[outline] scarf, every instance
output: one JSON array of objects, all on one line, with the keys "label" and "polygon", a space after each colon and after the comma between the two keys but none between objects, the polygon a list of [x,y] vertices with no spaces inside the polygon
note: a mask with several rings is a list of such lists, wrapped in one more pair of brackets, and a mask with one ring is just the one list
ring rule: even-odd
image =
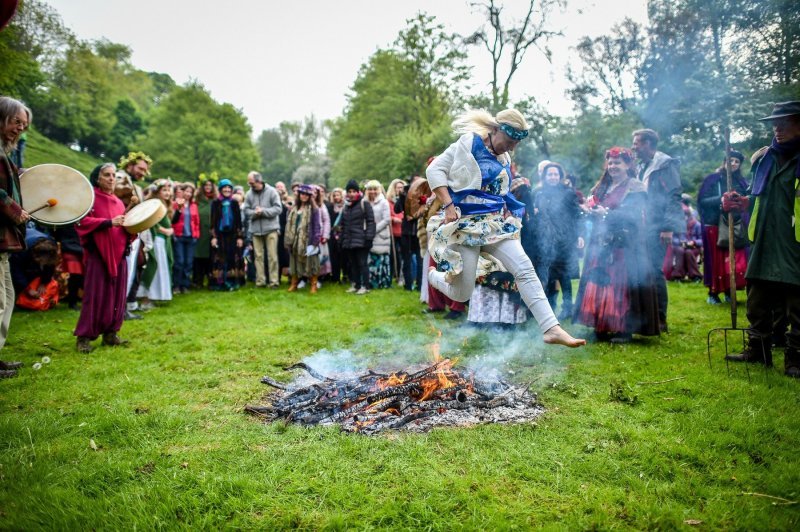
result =
[{"label": "scarf", "polygon": [[[123,227],[111,227],[103,228],[103,224],[112,218],[125,212],[125,206],[113,193],[109,194],[104,192],[100,188],[95,188],[95,199],[89,214],[83,218],[76,224],[75,229],[83,247],[94,247],[102,259],[111,278],[118,277],[118,266],[125,252],[128,242],[135,238],[128,234]],[[87,259],[86,254],[83,261]]]},{"label": "scarf", "polygon": [[345,203],[347,206],[351,206],[361,201],[363,197],[363,193],[359,191],[355,199],[351,201],[346,199]]},{"label": "scarf", "polygon": [[[752,194],[758,196],[762,194],[766,185],[767,178],[773,165],[778,163],[778,156],[785,158],[790,158],[800,151],[800,138],[794,140],[784,144],[778,144],[774,137],[765,155],[761,158],[755,171],[752,188]],[[800,157],[795,168],[795,177],[800,178]]]},{"label": "scarf", "polygon": [[222,232],[226,232],[232,230],[234,226],[233,217],[232,207],[231,206],[232,198],[222,198],[221,203],[222,211],[218,229]]}]

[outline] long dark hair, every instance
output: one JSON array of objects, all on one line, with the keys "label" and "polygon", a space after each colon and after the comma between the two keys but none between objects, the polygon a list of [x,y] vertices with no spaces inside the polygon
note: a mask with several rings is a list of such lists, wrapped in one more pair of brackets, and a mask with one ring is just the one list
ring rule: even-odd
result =
[{"label": "long dark hair", "polygon": [[611,158],[621,158],[628,166],[628,176],[632,178],[637,177],[633,165],[634,157],[631,151],[627,148],[615,146],[606,151],[605,155],[604,172],[598,181],[591,190],[591,194],[600,199],[604,198],[611,184],[611,178],[608,172],[608,160]]}]

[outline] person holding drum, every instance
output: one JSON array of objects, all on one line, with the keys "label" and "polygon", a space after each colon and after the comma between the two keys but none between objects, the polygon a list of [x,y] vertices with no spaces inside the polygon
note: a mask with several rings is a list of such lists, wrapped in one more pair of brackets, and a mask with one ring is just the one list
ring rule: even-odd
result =
[{"label": "person holding drum", "polygon": [[116,167],[113,163],[105,163],[95,167],[90,176],[90,182],[95,188],[95,199],[89,214],[78,222],[76,229],[83,247],[84,275],[84,293],[80,316],[74,334],[77,338],[77,351],[87,353],[93,349],[91,342],[102,335],[102,345],[115,346],[127,343],[116,334],[121,328],[126,308],[128,269],[127,255],[132,241],[136,240],[136,235],[131,235],[123,228],[125,205],[114,193]]},{"label": "person holding drum", "polygon": [[147,199],[157,199],[164,205],[163,214],[149,230],[153,243],[153,250],[147,254],[147,261],[141,276],[137,297],[142,298],[140,308],[147,310],[154,308],[152,301],[172,301],[172,272],[174,261],[172,238],[174,231],[171,224],[172,210],[172,182],[167,179],[159,179],[149,187],[150,193]]},{"label": "person holding drum", "polygon": [[[12,313],[14,308],[15,296],[9,262],[9,253],[25,249],[25,223],[30,217],[22,206],[18,168],[10,161],[8,156],[16,147],[20,136],[30,125],[32,112],[20,101],[6,97],[0,97],[0,160],[0,214],[0,350],[5,345]],[[16,375],[16,370],[23,365],[19,362],[8,362],[0,361],[0,378],[12,377]]]},{"label": "person holding drum", "polygon": [[[150,174],[150,167],[153,163],[152,159],[142,152],[131,152],[121,158],[116,176],[115,188],[114,192],[124,204],[126,211],[142,201],[142,188],[136,183],[141,181]],[[137,293],[142,272],[146,262],[146,256],[153,246],[151,235],[148,231],[144,231],[137,240],[133,242],[131,252],[128,258],[128,286],[127,309],[124,319],[142,319],[141,315],[134,312],[139,309],[137,299]]]},{"label": "person holding drum", "polygon": [[441,212],[428,221],[429,250],[438,267],[429,269],[428,278],[431,285],[455,301],[467,301],[474,289],[479,255],[483,250],[498,259],[515,278],[520,295],[538,323],[545,343],[576,347],[585,345],[585,340],[573,338],[560,325],[549,304],[531,261],[524,252],[520,243],[520,217],[524,214],[525,206],[508,194],[513,176],[510,153],[528,134],[528,124],[519,110],[507,109],[493,116],[488,112],[480,110],[469,111],[454,122],[453,126],[462,136],[428,166],[426,173],[430,187],[443,206]]}]

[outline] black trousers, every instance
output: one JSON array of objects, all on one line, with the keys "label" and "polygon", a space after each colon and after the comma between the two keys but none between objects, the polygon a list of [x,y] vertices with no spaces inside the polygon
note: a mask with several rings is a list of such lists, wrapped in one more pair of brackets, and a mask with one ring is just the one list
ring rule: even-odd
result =
[{"label": "black trousers", "polygon": [[350,281],[355,284],[355,288],[369,288],[369,272],[368,263],[369,249],[365,247],[344,250],[348,256],[350,267]]},{"label": "black trousers", "polygon": [[794,349],[800,349],[800,285],[753,279],[747,279],[747,316],[750,326],[748,333],[752,338],[770,340],[774,328],[775,314],[784,311],[790,327],[786,335],[786,342],[788,347]]}]

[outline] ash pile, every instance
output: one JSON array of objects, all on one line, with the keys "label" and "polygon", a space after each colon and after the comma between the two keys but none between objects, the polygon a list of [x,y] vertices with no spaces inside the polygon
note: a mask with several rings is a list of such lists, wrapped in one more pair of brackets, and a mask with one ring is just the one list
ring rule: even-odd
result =
[{"label": "ash pile", "polygon": [[544,412],[535,393],[529,391],[529,386],[517,386],[504,380],[495,372],[482,372],[478,375],[471,371],[456,369],[449,358],[412,372],[406,371],[382,373],[369,370],[361,374],[326,376],[303,362],[284,369],[288,370],[303,370],[303,374],[289,384],[283,384],[266,375],[260,381],[276,389],[265,397],[266,406],[247,405],[245,411],[271,422],[280,420],[306,426],[339,424],[344,431],[370,435],[389,430],[424,432],[438,426],[468,426],[487,423],[522,423],[532,421]]}]

